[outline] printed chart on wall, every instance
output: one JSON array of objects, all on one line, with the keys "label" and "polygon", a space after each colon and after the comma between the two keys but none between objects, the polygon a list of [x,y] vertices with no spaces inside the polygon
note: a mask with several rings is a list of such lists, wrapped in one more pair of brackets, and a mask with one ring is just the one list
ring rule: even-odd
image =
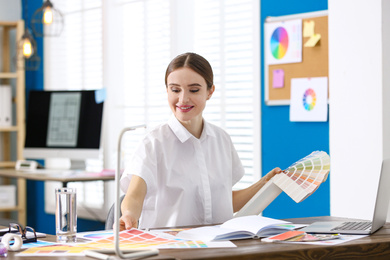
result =
[{"label": "printed chart on wall", "polygon": [[327,102],[328,96],[328,77],[317,77],[315,78],[296,78],[291,80],[291,89],[290,112],[290,121],[323,121],[321,122],[327,121],[328,115],[328,106]]},{"label": "printed chart on wall", "polygon": [[267,63],[267,65],[271,64],[275,64],[294,63],[302,61],[302,19],[293,20],[271,23],[267,23],[265,26],[265,52]]}]

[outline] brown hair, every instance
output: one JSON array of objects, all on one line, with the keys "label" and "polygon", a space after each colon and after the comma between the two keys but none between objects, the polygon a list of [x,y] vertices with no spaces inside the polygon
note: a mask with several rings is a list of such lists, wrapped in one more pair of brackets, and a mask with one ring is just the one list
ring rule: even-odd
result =
[{"label": "brown hair", "polygon": [[177,56],[171,61],[167,68],[165,76],[165,84],[167,87],[167,79],[170,73],[177,69],[186,67],[191,69],[200,75],[205,79],[207,85],[207,89],[211,89],[213,85],[213,73],[212,68],[208,61],[204,58],[196,53],[192,53],[188,52]]}]

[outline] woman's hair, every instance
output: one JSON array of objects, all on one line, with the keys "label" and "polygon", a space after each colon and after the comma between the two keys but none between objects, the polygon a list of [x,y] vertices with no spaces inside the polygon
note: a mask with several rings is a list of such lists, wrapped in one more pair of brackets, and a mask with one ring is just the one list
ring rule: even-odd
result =
[{"label": "woman's hair", "polygon": [[177,56],[171,61],[167,68],[165,76],[165,84],[167,87],[167,79],[170,73],[178,69],[187,67],[191,69],[200,75],[205,79],[207,85],[207,89],[211,89],[213,85],[213,74],[212,67],[206,59],[199,55],[195,53],[189,53],[189,52]]}]

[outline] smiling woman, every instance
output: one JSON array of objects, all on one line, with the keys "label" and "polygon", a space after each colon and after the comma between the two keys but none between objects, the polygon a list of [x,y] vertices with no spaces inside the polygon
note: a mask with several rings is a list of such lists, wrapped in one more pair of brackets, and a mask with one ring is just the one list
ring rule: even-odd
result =
[{"label": "smiling woman", "polygon": [[213,73],[210,65],[206,59],[196,53],[185,53],[174,58],[168,66],[166,73],[166,82],[169,105],[173,113],[170,120],[166,123],[156,127],[147,134],[139,145],[121,179],[121,188],[126,194],[121,206],[123,214],[119,223],[122,230],[134,227],[148,228],[210,224],[221,223],[233,217],[233,212],[238,210],[271,178],[281,170],[276,168],[256,183],[245,189],[232,192],[233,185],[239,181],[244,174],[244,169],[229,135],[221,128],[207,122],[202,116],[207,102],[211,97],[215,89],[212,79],[208,83],[202,75],[209,75]]},{"label": "smiling woman", "polygon": [[[202,113],[206,105],[206,101],[210,99],[215,89],[212,79],[213,79],[211,67],[207,61],[196,54],[192,53],[186,53],[175,58],[168,67],[166,74],[166,83],[168,95],[168,103],[174,115],[187,130],[193,135],[198,138],[200,138],[203,126],[203,120]],[[197,63],[203,63],[208,70],[202,69],[199,65],[196,67]],[[208,78],[208,82],[206,82],[206,77]]]}]

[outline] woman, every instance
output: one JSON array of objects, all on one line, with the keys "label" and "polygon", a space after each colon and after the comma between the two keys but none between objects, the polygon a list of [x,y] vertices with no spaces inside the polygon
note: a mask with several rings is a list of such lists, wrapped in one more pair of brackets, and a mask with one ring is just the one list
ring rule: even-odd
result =
[{"label": "woman", "polygon": [[132,227],[147,228],[177,226],[211,224],[221,223],[231,218],[268,180],[281,171],[278,167],[274,169],[256,183],[244,190],[232,191],[233,185],[240,180],[244,174],[244,170],[229,135],[222,129],[207,122],[203,119],[202,114],[207,102],[213,95],[215,88],[213,81],[213,71],[207,60],[195,53],[185,53],[173,59],[166,70],[165,81],[168,98],[168,102],[173,114],[168,122],[157,127],[145,136],[141,144],[137,149],[128,169],[124,173],[121,180],[121,188],[126,194],[121,206],[122,214],[120,221],[120,230],[128,229]]}]

